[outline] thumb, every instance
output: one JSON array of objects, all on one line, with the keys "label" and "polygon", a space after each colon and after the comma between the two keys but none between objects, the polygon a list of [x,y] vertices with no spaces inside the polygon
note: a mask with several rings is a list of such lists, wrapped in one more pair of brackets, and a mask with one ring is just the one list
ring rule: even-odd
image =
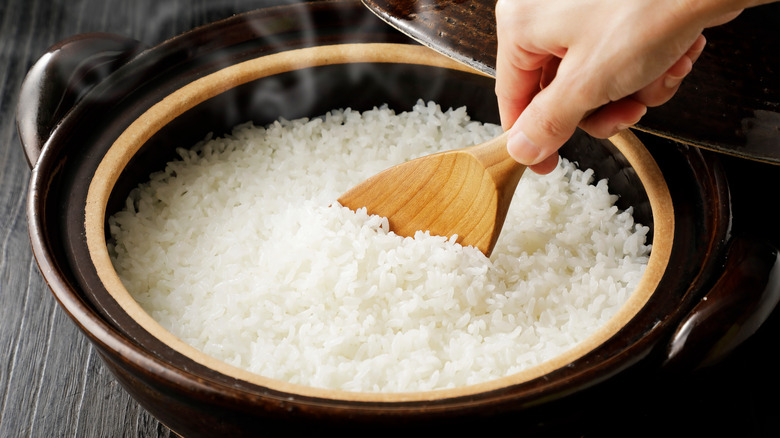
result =
[{"label": "thumb", "polygon": [[554,154],[572,135],[589,108],[574,103],[576,99],[572,99],[572,90],[565,91],[558,81],[553,80],[552,84],[537,93],[510,129],[507,145],[507,151],[516,161],[528,166],[538,164]]}]

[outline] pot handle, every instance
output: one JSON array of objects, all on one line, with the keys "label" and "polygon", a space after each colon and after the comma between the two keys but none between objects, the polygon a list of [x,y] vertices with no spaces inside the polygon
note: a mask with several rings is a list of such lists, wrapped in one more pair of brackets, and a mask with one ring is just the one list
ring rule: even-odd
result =
[{"label": "pot handle", "polygon": [[17,129],[29,165],[31,169],[37,161],[43,146],[55,128],[69,110],[85,96],[95,86],[145,48],[139,41],[108,33],[87,33],[74,36],[61,41],[49,48],[46,52],[30,69],[21,86],[17,110]]},{"label": "pot handle", "polygon": [[664,364],[665,369],[702,368],[716,363],[758,330],[768,318],[780,300],[780,254],[777,248],[767,242],[735,237],[728,250],[723,273],[713,286],[680,323],[667,346]]}]

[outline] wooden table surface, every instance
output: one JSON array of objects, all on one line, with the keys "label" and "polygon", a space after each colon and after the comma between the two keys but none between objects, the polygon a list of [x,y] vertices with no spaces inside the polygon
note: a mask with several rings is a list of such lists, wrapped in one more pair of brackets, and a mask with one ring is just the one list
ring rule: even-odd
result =
[{"label": "wooden table surface", "polygon": [[[283,0],[0,0],[0,356],[0,437],[165,437],[175,435],[140,407],[114,380],[84,336],[59,307],[46,285],[32,256],[27,233],[26,204],[30,170],[23,155],[16,130],[15,110],[19,87],[28,69],[49,46],[68,36],[87,31],[104,31],[130,36],[151,46],[193,27],[240,12],[286,1]],[[651,375],[644,379],[637,392],[625,400],[626,408],[618,422],[606,417],[584,424],[577,436],[611,436],[626,432],[626,427],[638,428],[624,436],[675,436],[683,431],[699,436],[780,436],[780,378],[774,356],[780,331],[777,312],[751,339],[724,362],[716,366],[674,379]],[[735,187],[735,197],[741,207],[755,214],[755,233],[778,244],[777,218],[758,207],[752,188],[756,183],[777,202],[777,190],[780,186],[780,168],[726,159]]]}]

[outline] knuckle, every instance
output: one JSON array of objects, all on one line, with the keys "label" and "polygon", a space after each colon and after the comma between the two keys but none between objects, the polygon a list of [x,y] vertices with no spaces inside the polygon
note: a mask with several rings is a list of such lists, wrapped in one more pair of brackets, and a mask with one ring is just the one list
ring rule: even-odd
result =
[{"label": "knuckle", "polygon": [[542,135],[549,138],[559,139],[568,137],[569,132],[573,130],[567,123],[556,116],[551,112],[544,111],[536,105],[530,105],[526,108],[526,112],[531,112],[526,115],[532,119],[537,131]]}]

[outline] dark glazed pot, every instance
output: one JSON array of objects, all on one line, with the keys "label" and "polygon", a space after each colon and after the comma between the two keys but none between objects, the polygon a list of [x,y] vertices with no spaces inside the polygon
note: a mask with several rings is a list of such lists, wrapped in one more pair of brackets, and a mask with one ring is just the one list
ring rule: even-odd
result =
[{"label": "dark glazed pot", "polygon": [[[32,69],[24,85],[18,114],[20,135],[32,169],[28,212],[31,242],[42,273],[60,304],[93,343],[122,386],[159,420],[183,436],[239,436],[282,431],[286,433],[332,427],[377,430],[483,427],[485,422],[508,420],[517,430],[537,428],[543,415],[558,416],[557,406],[570,397],[641,363],[656,367],[687,370],[718,359],[755,330],[778,300],[777,251],[733,236],[729,187],[716,155],[647,135],[641,137],[663,176],[673,205],[673,232],[668,260],[653,292],[622,326],[592,349],[541,375],[483,389],[404,397],[365,397],[297,389],[227,374],[185,354],[148,330],[108,290],[86,236],[95,232],[87,225],[117,211],[130,190],[173,157],[175,148],[194,144],[211,131],[218,135],[249,119],[261,125],[277,119],[319,115],[333,108],[348,106],[359,111],[384,103],[398,110],[408,109],[420,98],[434,100],[444,107],[466,105],[475,120],[498,123],[491,78],[448,64],[444,67],[412,62],[373,61],[300,68],[219,88],[200,87],[209,97],[181,104],[185,109],[160,119],[112,177],[103,217],[91,218],[90,191],[103,162],[130,127],[180,90],[243,62],[298,49],[358,43],[391,43],[422,48],[380,21],[357,2],[339,1],[273,8],[240,15],[189,32],[148,50],[137,42],[105,34],[78,36],[56,45]],[[609,178],[611,189],[621,195],[621,207],[634,206],[636,220],[651,226],[658,242],[671,236],[660,236],[650,200],[646,183],[623,152],[610,142],[578,133],[560,153],[596,171],[597,178]]]}]

